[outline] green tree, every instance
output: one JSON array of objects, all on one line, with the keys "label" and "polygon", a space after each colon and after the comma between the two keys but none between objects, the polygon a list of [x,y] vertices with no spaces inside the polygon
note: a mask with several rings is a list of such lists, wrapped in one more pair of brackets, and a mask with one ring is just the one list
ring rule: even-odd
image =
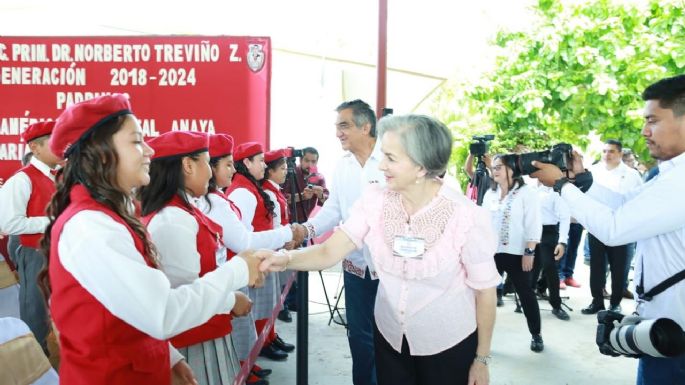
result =
[{"label": "green tree", "polygon": [[493,42],[498,50],[495,69],[485,74],[473,84],[461,84],[456,88],[441,90],[433,109],[456,133],[458,151],[454,155],[454,162],[462,162],[466,155],[468,139],[472,133],[489,131],[497,135],[496,147],[510,151],[518,144],[533,149],[547,148],[553,143],[565,141],[584,147],[588,144],[588,133],[594,130],[602,139],[619,138],[643,159],[649,159],[648,152],[640,134],[643,104],[640,95],[646,86],[661,78],[685,72],[685,0],[659,0],[631,1],[601,0],[587,1],[539,0],[534,8],[535,22],[527,32],[500,31]]}]

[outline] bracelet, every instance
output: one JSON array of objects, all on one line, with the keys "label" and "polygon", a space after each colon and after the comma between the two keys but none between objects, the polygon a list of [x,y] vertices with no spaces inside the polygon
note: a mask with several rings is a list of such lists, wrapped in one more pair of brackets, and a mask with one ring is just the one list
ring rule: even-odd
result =
[{"label": "bracelet", "polygon": [[314,227],[311,223],[307,222],[306,221],[303,225],[306,229],[307,230],[307,234],[305,238],[305,240],[309,240],[315,238],[316,238],[316,231]]},{"label": "bracelet", "polygon": [[482,356],[476,355],[474,359],[475,362],[479,362],[485,365],[486,366],[488,366],[492,358],[490,355],[484,356]]}]

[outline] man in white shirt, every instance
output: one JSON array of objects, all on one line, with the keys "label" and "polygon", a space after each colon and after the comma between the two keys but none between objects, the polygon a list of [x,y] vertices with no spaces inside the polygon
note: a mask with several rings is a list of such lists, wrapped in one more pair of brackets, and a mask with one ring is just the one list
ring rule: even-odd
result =
[{"label": "man in white shirt", "polygon": [[[610,267],[612,283],[610,305],[610,310],[621,312],[620,303],[623,297],[627,257],[627,245],[608,246],[600,241],[590,231],[588,236],[590,249],[590,287],[593,299],[592,303],[580,311],[584,314],[596,314],[599,310],[605,310],[603,292],[606,282],[606,272],[607,260]],[[629,167],[622,162],[622,143],[617,140],[606,140],[603,151],[602,161],[591,168],[594,182],[620,194],[624,194],[641,185],[642,181],[638,171]]]},{"label": "man in white shirt", "polygon": [[[642,132],[652,157],[660,161],[658,176],[641,186],[625,194],[619,194],[592,182],[593,178],[584,172],[578,155],[575,160],[573,170],[566,176],[555,165],[535,164],[541,170],[533,175],[549,186],[554,186],[571,208],[571,214],[575,218],[601,241],[609,245],[619,245],[637,241],[636,256],[636,281],[639,286],[636,290],[639,294],[637,311],[640,316],[650,319],[670,318],[685,329],[685,280],[680,279],[659,293],[653,290],[657,285],[685,271],[685,205],[682,201],[682,195],[685,188],[685,74],[675,77],[663,79],[649,86],[641,95],[646,102],[644,115],[645,123]],[[671,358],[658,358],[646,355],[639,359],[637,385],[682,384],[685,377],[685,355]],[[572,179],[582,190],[571,184]]]},{"label": "man in white shirt", "polygon": [[[310,238],[328,231],[347,219],[351,208],[367,185],[373,183],[385,184],[385,177],[378,167],[382,159],[382,154],[376,136],[376,117],[369,105],[360,99],[342,103],[337,107],[336,134],[344,150],[348,151],[338,163],[334,172],[330,195],[317,215],[305,224]],[[373,385],[377,384],[374,357],[374,306],[378,283],[376,272],[372,264],[368,248],[364,247],[363,251],[356,251],[350,254],[343,260],[346,312],[348,327],[348,337],[353,363],[353,384],[358,385]]]},{"label": "man in white shirt", "polygon": [[37,278],[45,263],[45,257],[40,250],[40,241],[49,223],[46,209],[55,190],[54,175],[59,159],[49,148],[48,141],[54,125],[52,121],[33,123],[21,134],[22,140],[27,143],[33,155],[28,165],[22,168],[6,181],[0,190],[0,230],[6,234],[19,236],[19,244],[14,252],[14,256],[20,281],[19,294],[21,320],[27,324],[46,353],[47,349],[46,337],[49,331],[49,322],[44,299],[37,283]]}]

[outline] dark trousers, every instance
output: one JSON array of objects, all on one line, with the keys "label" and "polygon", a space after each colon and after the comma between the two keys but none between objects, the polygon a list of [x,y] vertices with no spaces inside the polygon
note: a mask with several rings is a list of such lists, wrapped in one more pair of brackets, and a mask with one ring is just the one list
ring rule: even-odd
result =
[{"label": "dark trousers", "polygon": [[588,235],[589,241],[591,258],[590,263],[590,286],[594,304],[604,307],[603,292],[606,282],[606,261],[608,261],[611,272],[611,282],[612,280],[610,306],[615,306],[620,304],[622,298],[627,251],[627,245],[610,247],[605,245],[591,234]]},{"label": "dark trousers", "polygon": [[533,335],[540,334],[541,326],[540,313],[538,303],[531,285],[532,276],[531,272],[524,272],[522,269],[522,256],[503,253],[496,253],[495,260],[498,271],[501,275],[506,271],[513,283],[517,294],[521,303],[527,322],[529,331]]},{"label": "dark trousers", "polygon": [[17,247],[16,257],[16,261],[20,287],[19,291],[20,319],[26,323],[45,352],[47,353],[47,344],[46,340],[49,330],[49,322],[44,298],[38,286],[37,279],[38,275],[45,265],[45,257],[38,249],[22,246]]},{"label": "dark trousers", "polygon": [[353,385],[376,385],[376,369],[374,359],[374,307],[378,284],[378,280],[371,280],[369,270],[367,268],[365,279],[344,271],[345,298],[345,304],[348,329],[348,340],[352,357]]},{"label": "dark trousers", "polygon": [[412,356],[409,351],[407,340],[403,337],[401,352],[397,352],[385,339],[376,328],[375,333],[376,364],[379,385],[431,385],[435,384],[448,385],[467,385],[469,370],[474,360],[478,340],[476,331],[458,344],[438,354],[427,356]]},{"label": "dark trousers", "polygon": [[626,245],[627,248],[626,253],[626,261],[624,273],[624,282],[623,287],[624,291],[628,289],[629,281],[629,275],[631,267],[632,262],[635,254],[636,248],[636,243],[631,243]]},{"label": "dark trousers", "polygon": [[571,223],[569,230],[567,247],[562,257],[559,261],[559,269],[560,271],[559,276],[561,280],[573,277],[578,249],[582,235],[583,229],[582,225],[575,223]]},{"label": "dark trousers", "polygon": [[559,279],[558,264],[554,257],[554,251],[558,243],[559,234],[558,231],[558,225],[544,225],[541,241],[536,247],[535,252],[534,266],[532,272],[532,278],[531,287],[534,288],[537,282],[541,269],[549,292],[549,301],[552,307],[556,309],[561,307],[561,301],[559,291]]}]

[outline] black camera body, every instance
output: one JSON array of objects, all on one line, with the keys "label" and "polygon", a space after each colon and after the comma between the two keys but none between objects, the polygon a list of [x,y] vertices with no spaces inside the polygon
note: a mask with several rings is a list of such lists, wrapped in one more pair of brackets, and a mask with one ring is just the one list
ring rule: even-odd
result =
[{"label": "black camera body", "polygon": [[471,143],[469,149],[471,155],[479,157],[485,155],[488,151],[489,146],[488,142],[493,140],[496,136],[491,134],[489,135],[478,135],[471,137],[475,142]]},{"label": "black camera body", "polygon": [[615,357],[623,355],[628,357],[639,358],[644,356],[661,357],[675,357],[685,353],[685,335],[682,329],[675,321],[666,318],[652,319],[647,319],[637,316],[626,316],[617,312],[604,310],[597,314],[598,324],[596,336],[596,340],[600,353]]},{"label": "black camera body", "polygon": [[560,143],[553,146],[551,149],[537,152],[524,153],[517,156],[515,161],[517,170],[513,170],[515,174],[522,175],[529,175],[535,172],[539,169],[531,165],[531,161],[537,161],[543,163],[553,164],[563,171],[569,170],[572,164],[573,149],[571,145],[566,143]]},{"label": "black camera body", "polygon": [[301,159],[304,155],[303,149],[296,149],[293,147],[289,147],[285,149],[285,156],[288,158],[295,158],[300,157]]}]

